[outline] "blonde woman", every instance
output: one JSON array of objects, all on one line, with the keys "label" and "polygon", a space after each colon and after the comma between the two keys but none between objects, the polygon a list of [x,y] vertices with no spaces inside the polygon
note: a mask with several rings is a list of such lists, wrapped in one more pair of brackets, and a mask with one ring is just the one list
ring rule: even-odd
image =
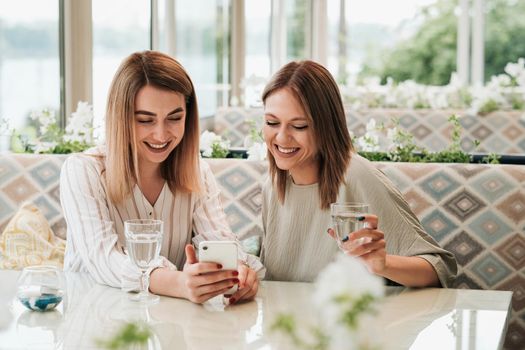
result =
[{"label": "blonde woman", "polygon": [[[312,281],[323,267],[331,261],[339,249],[332,238],[330,204],[336,202],[354,202],[367,203],[371,214],[361,217],[368,227],[350,234],[348,241],[344,243],[345,254],[360,257],[371,272],[402,285],[417,287],[430,286],[449,286],[454,279],[457,267],[453,254],[444,250],[426,233],[406,202],[388,179],[369,162],[354,152],[345,120],[344,110],[338,87],[330,73],[322,66],[312,61],[290,62],[279,70],[267,85],[263,93],[265,123],[263,133],[268,149],[270,177],[263,189],[263,207],[262,211],[264,231],[261,259],[267,270],[266,278],[275,280]],[[355,247],[353,241],[364,237],[371,242]]]},{"label": "blonde woman", "polygon": [[256,258],[241,252],[239,257],[247,264],[240,264],[238,271],[221,271],[217,264],[197,262],[193,245],[205,240],[235,240],[221,206],[218,187],[208,165],[199,159],[199,134],[197,102],[193,85],[185,70],[175,59],[158,52],[146,51],[132,54],[122,62],[112,82],[109,92],[106,115],[106,146],[68,157],[62,168],[60,188],[61,200],[68,228],[64,270],[87,272],[99,283],[128,290],[139,290],[140,271],[131,264],[125,253],[124,220],[153,218],[164,220],[164,238],[161,249],[161,258],[150,271],[150,291],[156,294],[184,298],[196,303],[201,303],[228,290],[237,283],[240,289],[230,297],[230,303],[253,298],[257,292],[259,275],[264,276],[264,268]]}]

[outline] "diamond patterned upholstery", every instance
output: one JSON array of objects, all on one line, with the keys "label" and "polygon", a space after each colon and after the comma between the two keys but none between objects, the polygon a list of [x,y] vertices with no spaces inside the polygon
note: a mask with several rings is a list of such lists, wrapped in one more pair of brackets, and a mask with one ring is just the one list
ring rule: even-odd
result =
[{"label": "diamond patterned upholstery", "polygon": [[244,139],[249,132],[250,126],[246,121],[253,121],[259,124],[262,123],[262,119],[263,113],[262,109],[247,109],[239,107],[226,107],[224,108],[219,108],[217,112],[214,116],[213,125],[214,125],[213,130],[216,134],[220,135],[229,140],[232,147],[244,147]]},{"label": "diamond patterned upholstery", "polygon": [[[394,109],[371,109],[353,110],[347,109],[346,113],[347,125],[355,136],[362,136],[366,131],[366,124],[372,118],[376,120],[377,124],[383,123],[387,127],[392,126],[392,119],[397,117],[401,128],[412,133],[416,144],[431,151],[438,151],[447,147],[450,143],[452,132],[452,127],[448,121],[449,115],[456,114],[461,115],[460,122],[463,127],[463,131],[461,143],[463,150],[469,152],[474,151],[482,153],[517,154],[525,154],[525,121],[523,113],[518,111],[496,111],[483,116],[466,114],[464,110]],[[245,120],[255,120],[261,122],[263,111],[259,108],[248,108],[231,107],[220,109],[214,117],[214,131],[218,134],[230,139],[232,147],[242,147],[244,138],[249,127]],[[476,148],[472,142],[476,139],[482,143]]]},{"label": "diamond patterned upholstery", "polygon": [[431,151],[438,151],[447,147],[451,139],[451,126],[447,118],[453,114],[461,115],[460,122],[463,128],[462,140],[461,144],[465,151],[474,151],[473,140],[479,140],[481,144],[475,151],[484,153],[517,154],[525,154],[525,125],[521,111],[498,111],[483,115],[470,115],[461,110],[434,110],[422,109],[418,110],[402,109],[366,109],[357,111],[347,111],[347,126],[353,131],[355,136],[360,136],[364,134],[365,130],[362,126],[366,125],[367,121],[374,117],[377,123],[384,122],[387,127],[392,124],[392,118],[398,118],[400,122],[400,127],[412,133],[417,144]]},{"label": "diamond patterned upholstery", "polygon": [[[456,255],[459,265],[459,275],[456,281],[456,287],[504,290],[513,290],[513,312],[508,334],[506,346],[512,348],[516,341],[521,341],[519,336],[525,329],[525,167],[516,165],[454,164],[397,163],[379,162],[375,165],[397,185],[429,234]],[[31,201],[39,206],[57,235],[64,237],[65,231],[59,200],[59,169],[66,156],[53,155],[1,154],[0,159],[0,231],[23,201]],[[259,237],[263,232],[259,214],[261,206],[261,187],[267,172],[266,163],[235,159],[207,159],[222,191],[222,201],[231,227],[242,239]]]},{"label": "diamond patterned upholstery", "polygon": [[[57,195],[60,171],[60,168],[67,155],[43,155],[21,154],[0,154],[0,233],[4,228],[10,219],[15,213],[22,203],[29,201],[38,206],[52,227],[55,225],[65,226],[59,199]],[[65,230],[54,232],[62,238],[64,238]],[[53,190],[56,194],[52,194]]]}]

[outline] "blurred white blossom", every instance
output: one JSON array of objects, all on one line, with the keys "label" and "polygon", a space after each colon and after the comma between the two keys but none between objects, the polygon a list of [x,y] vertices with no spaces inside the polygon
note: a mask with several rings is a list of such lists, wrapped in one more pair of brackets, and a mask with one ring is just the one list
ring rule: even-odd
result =
[{"label": "blurred white blossom", "polygon": [[37,111],[33,111],[30,115],[31,119],[36,120],[38,127],[38,135],[35,139],[30,139],[25,135],[20,135],[19,138],[22,142],[23,149],[27,152],[29,151],[37,153],[63,153],[80,152],[92,146],[93,142],[92,134],[93,112],[91,105],[86,102],[79,101],[76,110],[68,120],[65,130],[61,130],[54,110],[44,109]]},{"label": "blurred white blossom", "polygon": [[523,58],[519,58],[517,62],[517,63],[508,62],[504,69],[504,70],[511,78],[515,79],[516,83],[520,86],[525,86],[525,59]]},{"label": "blurred white blossom", "polygon": [[475,86],[465,86],[455,71],[451,76],[449,84],[444,86],[433,86],[420,84],[410,79],[396,84],[388,77],[386,84],[381,85],[379,77],[370,77],[363,79],[359,84],[355,78],[349,79],[347,84],[341,87],[341,92],[347,106],[353,109],[370,108],[405,108],[416,109],[421,108],[444,109],[468,109],[470,113],[486,113],[498,109],[502,110],[515,108],[522,109],[525,104],[525,58],[520,58],[516,63],[510,62],[505,66],[505,74],[500,74],[492,77],[490,81],[483,87]]},{"label": "blurred white blossom", "polygon": [[[313,296],[313,301],[320,313],[322,326],[330,337],[329,349],[367,349],[376,348],[381,341],[373,331],[373,320],[370,313],[373,309],[373,303],[384,296],[384,284],[382,278],[370,273],[366,267],[359,259],[340,253],[336,260],[321,271],[315,283],[315,290]],[[363,312],[358,312],[355,305],[368,305]],[[349,322],[351,319],[350,315],[355,316],[355,323]]]},{"label": "blurred white blossom", "polygon": [[267,155],[267,147],[265,143],[259,142],[255,142],[247,149],[248,159],[248,160],[261,161],[266,159]]},{"label": "blurred white blossom", "polygon": [[220,136],[211,131],[205,130],[200,137],[200,148],[203,157],[225,157],[228,152],[230,144],[230,141],[224,139]]},{"label": "blurred white blossom", "polygon": [[71,116],[68,120],[68,123],[65,130],[64,140],[69,141],[75,141],[89,143],[93,141],[92,135],[93,131],[93,118],[94,118],[92,106],[87,103],[88,102],[79,101],[77,105],[77,110],[73,112]]},{"label": "blurred white blossom", "polygon": [[10,126],[9,119],[0,117],[0,135],[9,135],[11,134],[13,130]]},{"label": "blurred white blossom", "polygon": [[47,133],[51,127],[57,123],[55,111],[46,108],[38,111],[34,111],[30,113],[30,118],[37,122],[39,125],[39,132],[43,135]]},{"label": "blurred white blossom", "polygon": [[380,129],[377,128],[375,119],[371,118],[366,126],[366,131],[364,135],[354,139],[354,142],[358,150],[364,152],[376,152],[381,149],[380,140],[381,135],[380,133]]},{"label": "blurred white blossom", "polygon": [[34,143],[33,152],[38,154],[43,153],[48,153],[52,151],[57,145],[58,143],[55,141],[44,141],[40,142]]}]

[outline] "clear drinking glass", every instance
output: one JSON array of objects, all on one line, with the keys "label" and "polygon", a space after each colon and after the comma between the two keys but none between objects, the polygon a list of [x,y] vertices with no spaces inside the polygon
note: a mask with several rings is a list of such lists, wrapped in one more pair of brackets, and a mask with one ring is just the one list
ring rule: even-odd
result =
[{"label": "clear drinking glass", "polygon": [[65,292],[65,281],[62,272],[57,267],[51,266],[32,266],[24,268],[17,282],[17,297],[20,302],[30,310],[39,311],[47,311],[55,309],[63,300]]},{"label": "clear drinking glass", "polygon": [[[342,249],[342,244],[347,240],[350,233],[357,231],[365,227],[365,221],[359,219],[368,213],[369,208],[368,204],[362,203],[331,203],[331,213],[332,221],[338,246]],[[355,245],[363,244],[371,241],[370,237],[363,237],[351,242]]]},{"label": "clear drinking glass", "polygon": [[130,260],[142,271],[141,284],[141,288],[139,293],[130,297],[131,300],[150,303],[159,301],[159,296],[149,293],[149,274],[146,273],[148,269],[159,256],[162,243],[163,231],[163,222],[160,220],[146,219],[125,220],[125,234],[128,253]]}]

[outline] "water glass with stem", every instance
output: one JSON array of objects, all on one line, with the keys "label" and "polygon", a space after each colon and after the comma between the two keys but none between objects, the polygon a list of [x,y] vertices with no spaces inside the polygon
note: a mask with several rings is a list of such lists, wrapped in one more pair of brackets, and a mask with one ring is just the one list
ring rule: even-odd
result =
[{"label": "water glass with stem", "polygon": [[149,277],[148,270],[159,256],[162,243],[163,233],[163,221],[151,219],[135,219],[133,220],[126,220],[124,224],[127,250],[130,260],[140,269],[142,274],[141,279],[140,289],[139,293],[130,297],[131,300],[147,303],[159,302],[159,296],[149,293]]}]

